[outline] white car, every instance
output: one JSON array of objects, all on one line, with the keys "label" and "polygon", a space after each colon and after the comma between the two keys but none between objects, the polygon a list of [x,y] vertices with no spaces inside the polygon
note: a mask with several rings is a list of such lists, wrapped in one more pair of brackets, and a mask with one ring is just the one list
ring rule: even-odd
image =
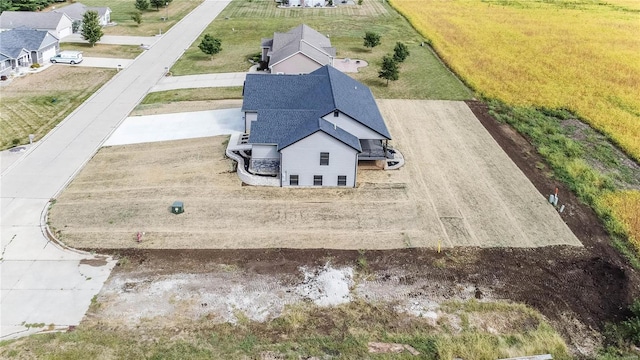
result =
[{"label": "white car", "polygon": [[78,51],[63,51],[49,59],[51,63],[61,63],[76,64],[81,63],[83,59],[82,52]]}]

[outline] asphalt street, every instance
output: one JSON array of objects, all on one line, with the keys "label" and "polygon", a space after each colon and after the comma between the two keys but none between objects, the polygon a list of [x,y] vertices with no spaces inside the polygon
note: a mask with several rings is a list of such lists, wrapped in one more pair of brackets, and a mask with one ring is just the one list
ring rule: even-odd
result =
[{"label": "asphalt street", "polygon": [[71,250],[50,241],[44,234],[45,215],[51,199],[55,198],[89,160],[103,143],[205,28],[227,5],[230,1],[206,0],[165,34],[129,66],[120,72],[36,144],[25,149],[9,166],[3,166],[0,182],[0,338],[7,339],[49,329],[62,329],[79,324],[90,304],[92,297],[99,292],[115,263],[112,258]]}]

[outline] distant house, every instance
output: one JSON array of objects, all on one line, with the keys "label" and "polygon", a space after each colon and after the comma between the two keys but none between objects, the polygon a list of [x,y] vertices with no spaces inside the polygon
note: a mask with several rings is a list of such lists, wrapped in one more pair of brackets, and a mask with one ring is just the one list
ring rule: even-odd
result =
[{"label": "distant house", "polygon": [[41,64],[49,62],[50,58],[56,55],[59,50],[59,40],[49,32],[44,30],[34,30],[23,27],[16,29],[0,32],[0,61],[2,62],[0,66],[0,71],[2,75],[6,75],[12,70],[22,67],[26,67],[32,64],[37,63]]},{"label": "distant house", "polygon": [[332,67],[326,65],[309,74],[303,75],[274,75],[251,73],[247,75],[243,91],[244,96],[242,108],[245,121],[245,132],[249,134],[247,141],[251,148],[248,170],[252,174],[276,176],[280,178],[280,186],[339,186],[354,187],[356,183],[358,162],[366,160],[384,160],[388,158],[387,142],[391,137],[369,88]]},{"label": "distant house", "polygon": [[66,14],[51,12],[37,12],[15,11],[4,11],[0,16],[0,31],[4,31],[19,28],[28,28],[36,30],[44,30],[48,31],[57,38],[60,39],[72,34],[72,21]]},{"label": "distant house", "polygon": [[300,7],[315,7],[324,6],[325,4],[325,0],[288,0],[288,4],[289,6]]},{"label": "distant house", "polygon": [[56,13],[61,13],[66,15],[74,22],[81,24],[84,16],[85,12],[90,11],[94,11],[98,14],[100,25],[104,26],[108,25],[111,21],[110,16],[112,10],[108,7],[89,7],[81,3],[77,2],[52,11]]},{"label": "distant house", "polygon": [[332,65],[336,52],[336,48],[332,47],[329,38],[321,34],[307,25],[303,24],[285,33],[274,33],[274,37],[270,39],[262,39],[262,52],[261,57],[262,61],[267,62],[271,73],[296,74],[309,73],[325,65]]}]

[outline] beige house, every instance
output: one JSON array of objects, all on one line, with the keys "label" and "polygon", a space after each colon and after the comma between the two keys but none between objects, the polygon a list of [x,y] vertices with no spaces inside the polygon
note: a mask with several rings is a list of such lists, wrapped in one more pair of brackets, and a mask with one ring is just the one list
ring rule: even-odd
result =
[{"label": "beige house", "polygon": [[329,38],[321,34],[307,25],[303,24],[285,33],[274,33],[274,38],[262,40],[262,53],[261,58],[267,65],[272,74],[304,74],[312,72],[326,65],[333,65],[333,61],[336,54],[336,49],[332,47]]},{"label": "beige house", "polygon": [[19,28],[27,28],[37,30],[44,30],[49,32],[58,39],[61,39],[72,34],[72,20],[66,15],[61,13],[49,12],[5,11],[0,14],[0,31],[4,31]]}]

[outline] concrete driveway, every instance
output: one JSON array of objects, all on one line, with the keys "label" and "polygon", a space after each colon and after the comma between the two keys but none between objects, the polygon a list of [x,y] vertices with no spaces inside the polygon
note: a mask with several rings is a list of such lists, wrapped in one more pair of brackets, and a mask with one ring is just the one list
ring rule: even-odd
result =
[{"label": "concrete driveway", "polygon": [[240,108],[227,109],[167,114],[128,117],[113,133],[103,146],[110,146],[152,142],[226,135],[244,132],[244,124]]},{"label": "concrete driveway", "polygon": [[134,61],[134,59],[103,58],[99,57],[83,57],[83,61],[79,64],[69,65],[71,64],[54,64],[57,66],[66,66],[89,67],[108,68],[123,69],[129,67]]},{"label": "concrete driveway", "polygon": [[115,263],[111,258],[66,249],[53,243],[43,234],[46,214],[50,199],[56,197],[132,110],[165,73],[165,67],[171,66],[206,27],[228,4],[228,0],[205,0],[127,68],[122,70],[41,140],[29,149],[11,165],[3,169],[0,179],[0,304],[0,338],[7,339],[49,329],[59,329],[78,324],[82,319],[94,295],[99,291]]}]

